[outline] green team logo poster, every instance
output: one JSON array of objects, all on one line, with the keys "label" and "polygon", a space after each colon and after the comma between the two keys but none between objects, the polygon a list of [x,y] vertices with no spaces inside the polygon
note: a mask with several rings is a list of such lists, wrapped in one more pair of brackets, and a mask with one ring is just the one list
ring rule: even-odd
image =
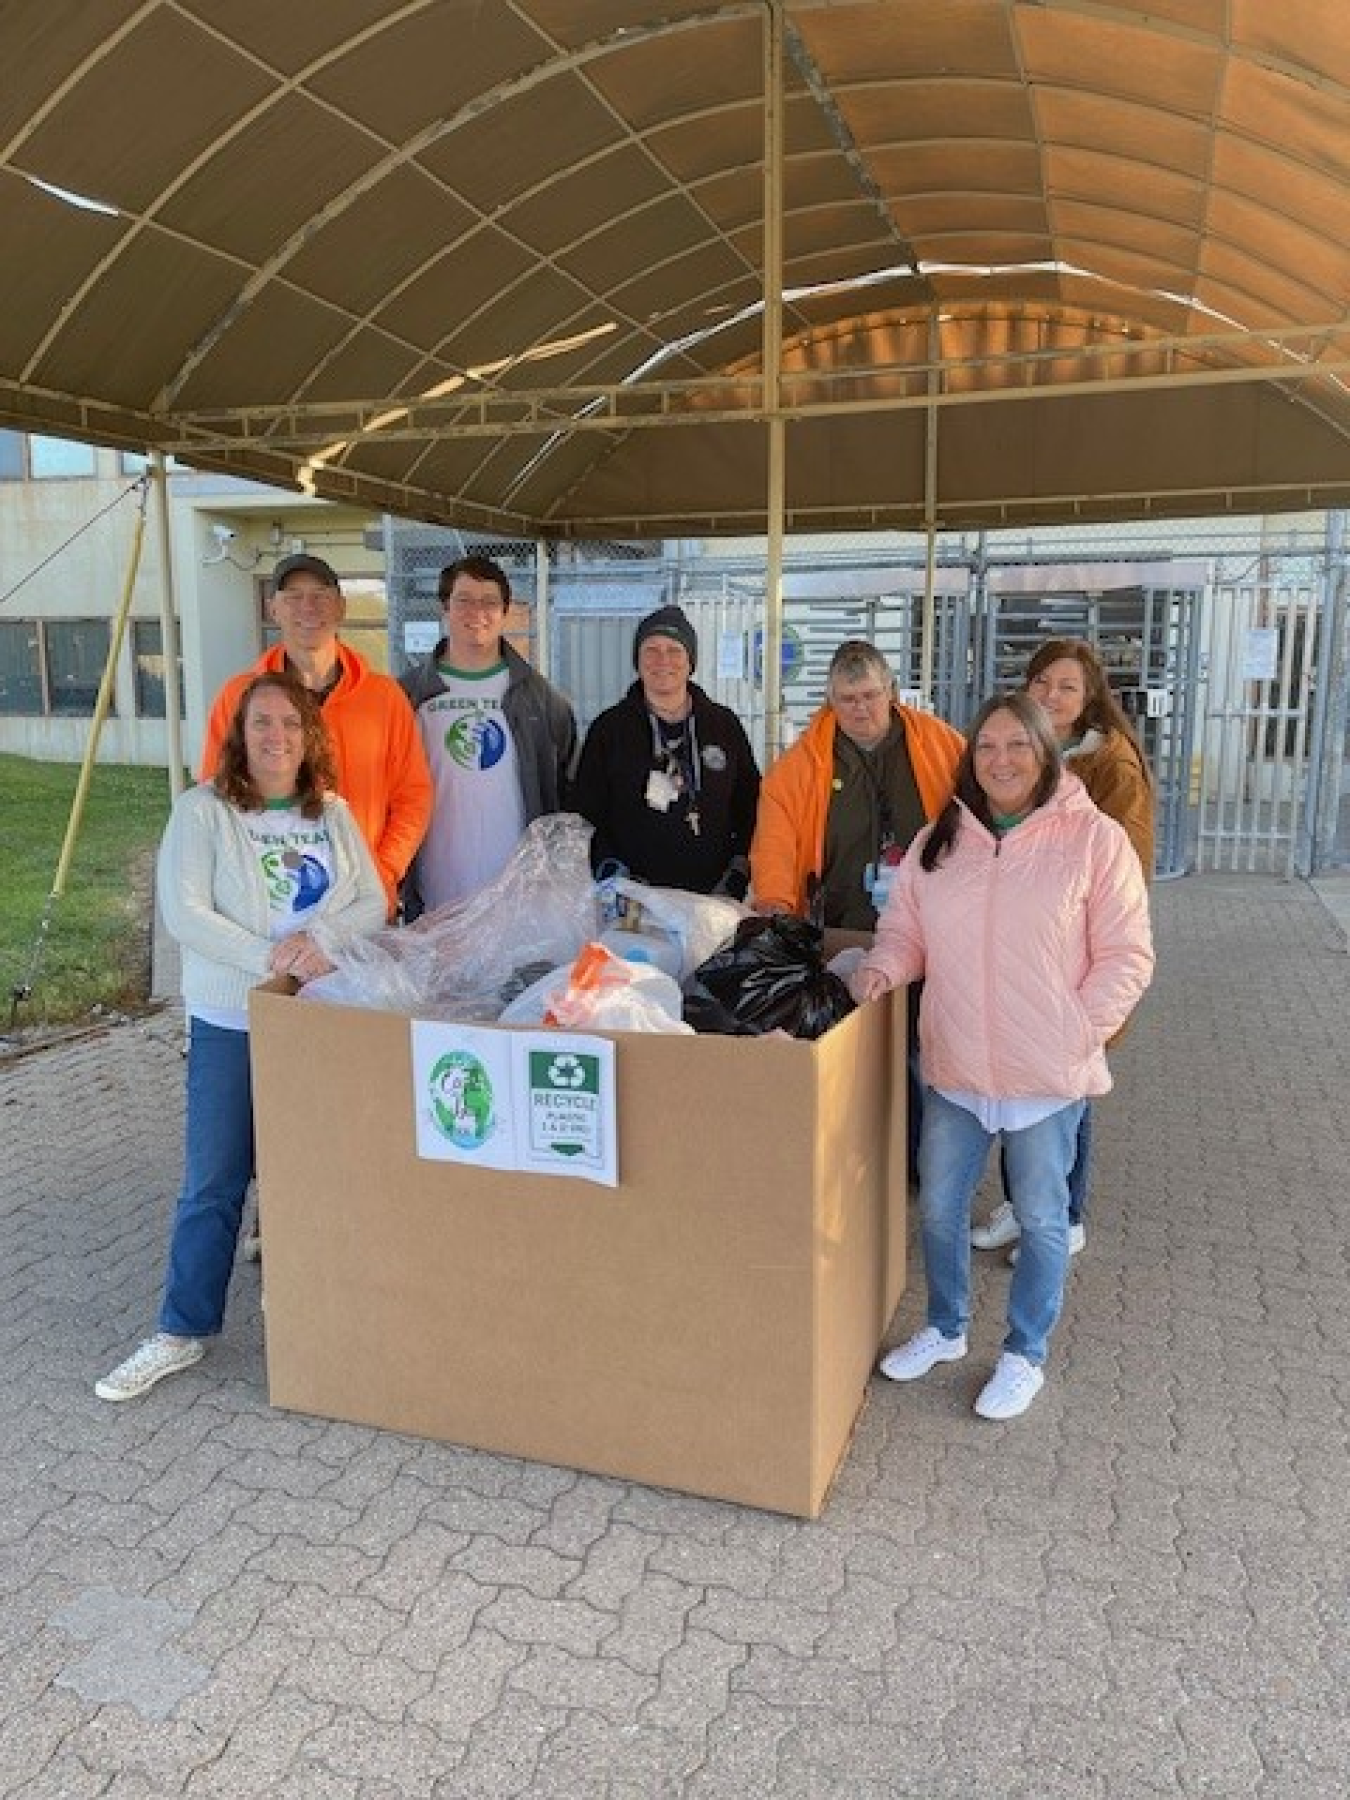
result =
[{"label": "green team logo poster", "polygon": [[609,1040],[554,1032],[518,1032],[427,1021],[411,1021],[416,1144],[419,1157],[495,1169],[566,1176],[617,1186],[617,1116],[613,1044]]},{"label": "green team logo poster", "polygon": [[516,1168],[511,1111],[512,1080],[510,1046],[504,1033],[423,1021],[412,1021],[413,1082],[418,1155],[500,1169]]},{"label": "green team logo poster", "polygon": [[430,1074],[429,1094],[436,1125],[450,1143],[461,1149],[476,1150],[487,1142],[495,1123],[493,1085],[482,1063],[467,1051],[452,1051],[439,1058]]}]

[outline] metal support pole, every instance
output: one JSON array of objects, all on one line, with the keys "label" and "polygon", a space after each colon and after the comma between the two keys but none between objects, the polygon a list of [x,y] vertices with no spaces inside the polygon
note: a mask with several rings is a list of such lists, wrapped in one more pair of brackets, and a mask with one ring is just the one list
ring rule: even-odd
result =
[{"label": "metal support pole", "polygon": [[937,309],[936,304],[929,311],[927,352],[928,364],[927,387],[931,402],[925,415],[924,525],[926,549],[925,568],[925,587],[922,611],[919,686],[921,703],[929,707],[933,702],[933,680],[935,653],[935,600],[939,416],[936,402],[940,385],[938,363],[940,336]]},{"label": "metal support pole", "polygon": [[536,667],[547,677],[552,678],[552,643],[551,616],[552,602],[547,541],[538,538],[535,544],[535,586],[533,616],[533,644]]},{"label": "metal support pole", "polygon": [[781,408],[783,248],[782,214],[784,161],[783,108],[785,44],[783,0],[766,0],[764,46],[763,341],[763,404],[767,425],[766,565],[762,671],[766,763],[772,761],[782,747],[783,544],[785,511],[785,429]]},{"label": "metal support pole", "polygon": [[1350,678],[1346,639],[1349,572],[1346,550],[1346,513],[1338,511],[1327,514],[1325,559],[1315,673],[1312,732],[1308,755],[1308,772],[1297,854],[1296,873],[1306,878],[1322,872],[1333,861],[1336,846],[1347,721],[1347,684]]},{"label": "metal support pole", "polygon": [[49,901],[63,896],[78,836],[103,727],[110,709],[114,690],[116,666],[124,639],[144,537],[148,480],[141,499],[122,595],[113,623],[108,652],[90,723],[90,729]]},{"label": "metal support pole", "polygon": [[179,639],[177,627],[176,587],[173,566],[166,459],[160,449],[149,452],[149,465],[156,496],[160,570],[160,600],[161,650],[164,667],[163,685],[166,714],[166,751],[171,799],[176,800],[185,787],[179,671]]}]

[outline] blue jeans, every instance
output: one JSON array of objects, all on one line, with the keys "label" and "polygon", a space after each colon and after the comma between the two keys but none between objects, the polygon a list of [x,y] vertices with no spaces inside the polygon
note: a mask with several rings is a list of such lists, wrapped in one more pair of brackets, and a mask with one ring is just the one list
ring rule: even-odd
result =
[{"label": "blue jeans", "polygon": [[[1069,1198],[1069,1222],[1071,1226],[1082,1225],[1090,1178],[1092,1135],[1092,1104],[1085,1100],[1078,1128],[1074,1160],[1068,1176]],[[1010,1198],[1005,1151],[1001,1160],[1004,1198]]]},{"label": "blue jeans", "polygon": [[248,1032],[218,1028],[195,1018],[191,1021],[188,1057],[186,1148],[184,1184],[174,1221],[158,1329],[177,1335],[196,1337],[215,1335],[221,1329],[246,1192],[254,1171],[254,1138]]},{"label": "blue jeans", "polygon": [[[1043,1364],[1051,1333],[1059,1317],[1068,1262],[1068,1178],[1084,1103],[1074,1100],[1032,1127],[1002,1134],[1010,1200],[1021,1229],[1019,1257],[1010,1282],[1004,1350]],[[930,1088],[925,1090],[921,1141],[919,1202],[928,1297],[926,1322],[950,1338],[965,1334],[970,1320],[970,1205],[994,1138],[972,1113]]]}]

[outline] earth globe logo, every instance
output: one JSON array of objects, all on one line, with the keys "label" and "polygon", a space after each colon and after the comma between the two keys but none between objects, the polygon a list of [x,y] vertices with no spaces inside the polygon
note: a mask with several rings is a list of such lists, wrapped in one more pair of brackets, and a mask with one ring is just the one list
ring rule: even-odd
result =
[{"label": "earth globe logo", "polygon": [[446,731],[444,742],[447,753],[456,764],[462,768],[488,770],[500,762],[506,751],[507,741],[504,727],[492,716],[470,714],[458,718]]},{"label": "earth globe logo", "polygon": [[466,1150],[480,1149],[490,1134],[494,1120],[494,1096],[491,1081],[481,1062],[467,1051],[453,1051],[440,1057],[431,1071],[428,1082],[431,1108],[438,1129],[455,1147]]}]

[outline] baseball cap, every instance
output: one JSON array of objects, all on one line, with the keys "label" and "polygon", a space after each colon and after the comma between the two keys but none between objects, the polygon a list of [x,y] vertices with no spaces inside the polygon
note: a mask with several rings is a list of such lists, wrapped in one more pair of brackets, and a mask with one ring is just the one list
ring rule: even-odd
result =
[{"label": "baseball cap", "polygon": [[289,555],[280,560],[275,567],[273,578],[275,588],[279,590],[293,574],[304,572],[312,574],[327,586],[340,591],[340,583],[337,575],[329,563],[318,557],[304,553]]}]

